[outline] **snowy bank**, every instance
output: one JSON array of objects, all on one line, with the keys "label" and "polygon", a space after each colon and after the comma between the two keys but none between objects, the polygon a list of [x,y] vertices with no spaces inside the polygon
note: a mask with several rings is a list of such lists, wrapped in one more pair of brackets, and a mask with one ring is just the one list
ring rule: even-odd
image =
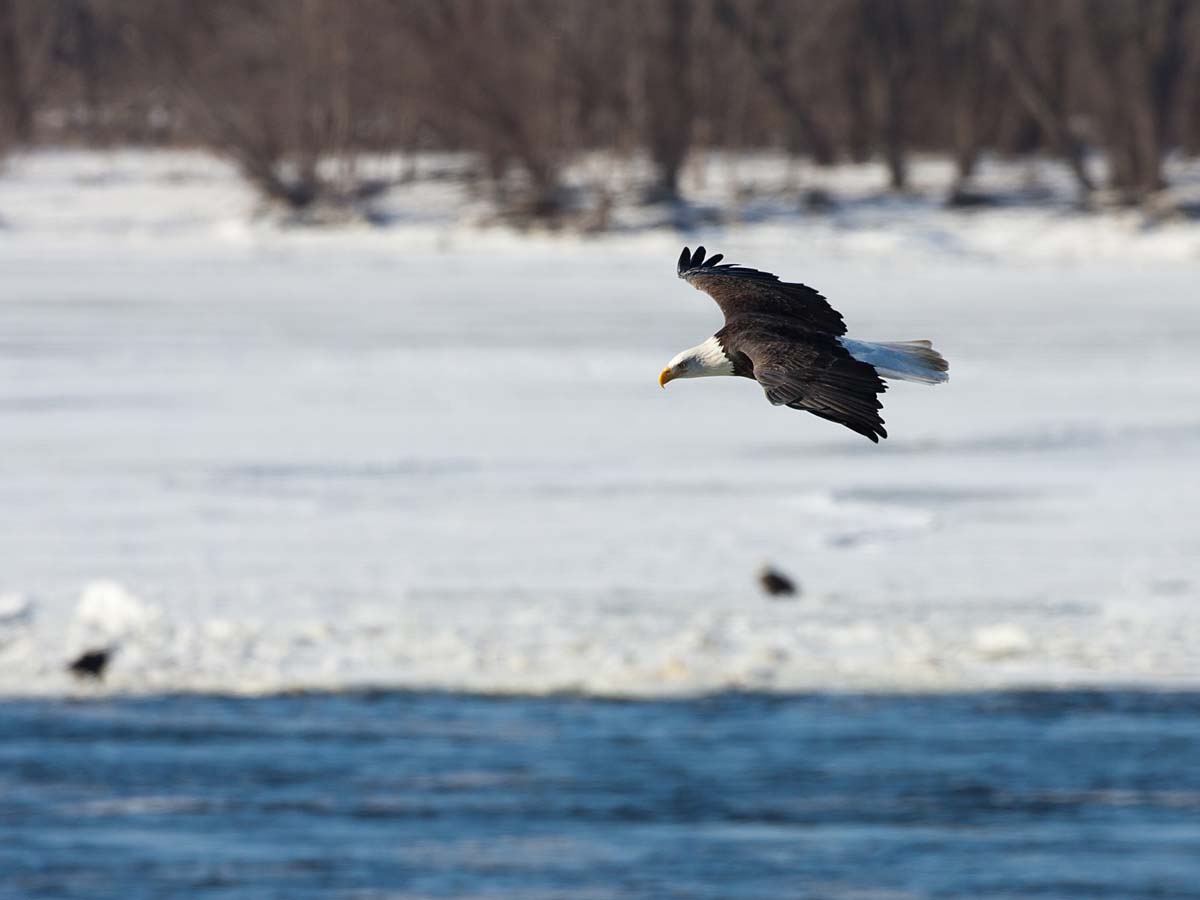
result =
[{"label": "snowy bank", "polygon": [[[678,237],[673,223],[681,218],[710,241],[729,236],[754,245],[802,246],[821,255],[863,258],[912,257],[1011,261],[1200,261],[1200,221],[1157,217],[1135,210],[1077,211],[1071,181],[1059,167],[1047,161],[985,162],[974,184],[997,204],[967,209],[947,209],[942,201],[952,173],[947,160],[918,160],[913,167],[913,193],[900,197],[879,191],[885,179],[880,165],[849,165],[818,170],[776,154],[710,154],[693,163],[686,179],[688,204],[685,211],[638,203],[641,166],[604,159],[586,159],[572,169],[567,180],[582,192],[603,183],[613,199],[606,232],[586,238],[569,231],[524,233],[494,224],[496,213],[467,187],[461,175],[465,162],[451,155],[420,157],[414,165],[386,158],[375,162],[381,176],[398,182],[370,203],[371,222],[322,227],[289,227],[267,210],[227,163],[197,152],[132,150],[98,151],[58,150],[12,157],[0,177],[0,239],[34,252],[43,241],[95,246],[212,242],[269,247],[289,243],[436,249],[480,243],[600,241],[619,245]],[[1177,198],[1190,208],[1200,206],[1200,162],[1175,161],[1170,168]],[[811,204],[815,190],[828,202]]]}]

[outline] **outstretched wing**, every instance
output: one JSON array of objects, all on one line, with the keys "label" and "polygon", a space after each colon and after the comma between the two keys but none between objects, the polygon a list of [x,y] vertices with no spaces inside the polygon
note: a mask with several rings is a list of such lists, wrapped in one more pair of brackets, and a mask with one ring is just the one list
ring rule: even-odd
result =
[{"label": "outstretched wing", "polygon": [[879,410],[883,407],[878,398],[887,388],[872,366],[856,360],[833,341],[827,347],[812,343],[743,341],[739,348],[752,360],[754,378],[762,385],[769,402],[802,410],[843,425],[877,443],[887,435]]},{"label": "outstretched wing", "polygon": [[803,284],[782,282],[773,274],[730,264],[719,264],[724,255],[717,254],[705,260],[705,248],[701,246],[693,253],[686,246],[678,260],[678,276],[713,298],[721,309],[727,322],[741,315],[764,314],[786,318],[806,329],[836,335],[843,335],[847,331],[842,316],[815,290]]}]

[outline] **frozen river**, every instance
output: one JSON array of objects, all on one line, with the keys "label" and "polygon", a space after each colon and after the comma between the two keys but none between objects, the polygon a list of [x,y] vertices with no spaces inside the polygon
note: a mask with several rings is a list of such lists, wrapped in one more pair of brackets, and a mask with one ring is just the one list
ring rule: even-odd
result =
[{"label": "frozen river", "polygon": [[[721,325],[716,306],[673,276],[680,240],[668,235],[600,241],[488,239],[417,245],[369,235],[285,235],[269,240],[55,242],[15,239],[0,246],[0,685],[6,695],[75,692],[61,666],[73,652],[102,644],[118,647],[107,685],[120,690],[262,691],[355,685],[652,696],[715,690],[945,690],[1038,685],[1197,685],[1200,681],[1200,265],[1179,263],[1082,265],[826,253],[784,230],[701,236],[712,252],[819,287],[862,339],[931,338],[952,364],[949,386],[894,385],[884,398],[889,440],[879,446],[815,417],[771,407],[754,384],[734,378],[656,385],[662,364]],[[767,560],[797,577],[805,590],[789,603],[760,596],[753,576]]]}]

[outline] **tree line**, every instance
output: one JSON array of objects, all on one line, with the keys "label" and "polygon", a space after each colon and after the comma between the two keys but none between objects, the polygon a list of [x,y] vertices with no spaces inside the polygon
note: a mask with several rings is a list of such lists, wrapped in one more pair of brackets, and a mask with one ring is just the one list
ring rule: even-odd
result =
[{"label": "tree line", "polygon": [[909,188],[909,161],[915,152],[949,155],[957,175],[947,190],[950,202],[972,202],[972,177],[982,155],[1049,155],[1062,160],[1074,177],[1080,202],[1140,203],[1166,189],[1167,155],[1200,153],[1200,0],[382,0],[0,0],[0,148],[63,142],[203,146],[230,158],[263,195],[298,211],[319,203],[355,204],[383,185],[358,164],[367,155],[443,150],[469,154],[472,182],[517,217],[554,217],[571,201],[562,181],[566,166],[597,150],[647,161],[646,200],[678,201],[681,171],[693,150],[780,149],[820,167],[843,161],[882,160],[892,191]]}]

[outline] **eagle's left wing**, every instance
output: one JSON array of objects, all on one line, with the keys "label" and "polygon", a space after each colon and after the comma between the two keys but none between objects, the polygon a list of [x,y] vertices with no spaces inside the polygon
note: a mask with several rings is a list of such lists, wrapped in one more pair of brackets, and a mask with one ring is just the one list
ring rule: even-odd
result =
[{"label": "eagle's left wing", "polygon": [[740,347],[752,361],[754,378],[762,385],[770,403],[805,411],[840,424],[876,442],[888,436],[879,412],[882,406],[877,396],[886,390],[886,385],[870,365],[857,361],[839,346],[822,347],[807,343],[775,342],[746,342]]},{"label": "eagle's left wing", "polygon": [[721,309],[727,322],[746,315],[769,315],[786,318],[793,324],[809,330],[835,335],[845,334],[846,328],[842,317],[818,291],[804,284],[783,282],[773,274],[730,264],[719,264],[724,255],[718,253],[705,260],[705,248],[701,246],[693,253],[685,246],[678,262],[677,271],[680,278],[712,297]]}]

